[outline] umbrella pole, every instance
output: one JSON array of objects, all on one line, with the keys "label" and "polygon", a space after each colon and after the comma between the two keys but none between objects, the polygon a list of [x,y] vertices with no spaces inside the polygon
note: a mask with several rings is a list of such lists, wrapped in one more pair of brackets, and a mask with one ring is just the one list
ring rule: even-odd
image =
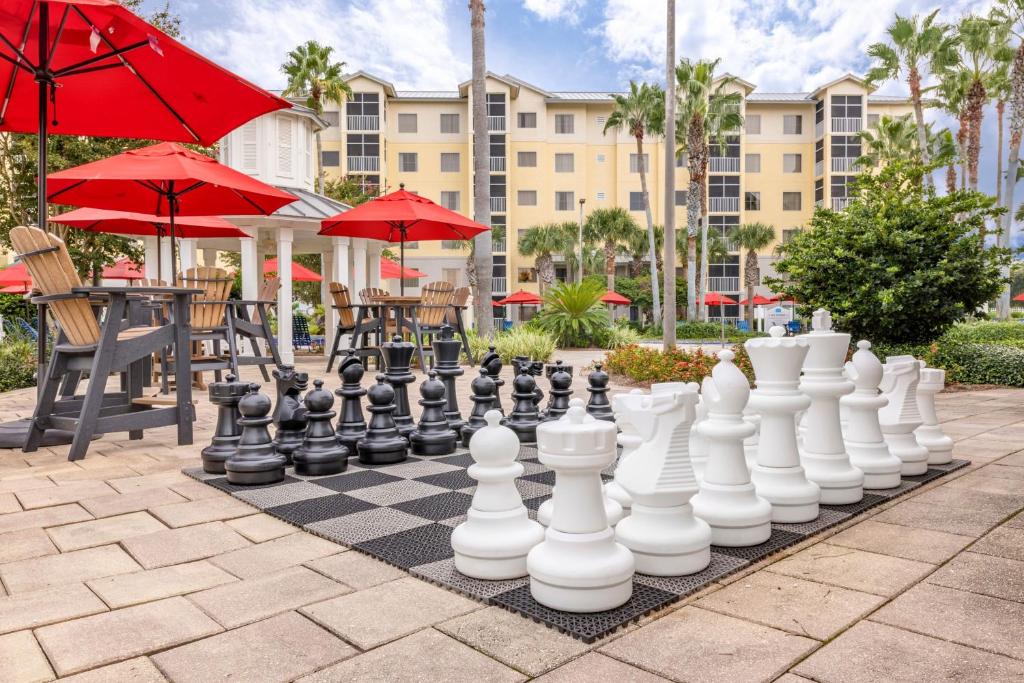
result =
[{"label": "umbrella pole", "polygon": [[721,340],[721,344],[724,349],[725,343],[725,334],[724,311],[724,300],[720,300],[720,318]]},{"label": "umbrella pole", "polygon": [[[37,156],[38,168],[37,222],[40,229],[47,231],[47,196],[48,136],[48,118],[47,81],[38,80],[38,149]],[[45,383],[41,379],[46,376],[47,347],[46,340],[46,306],[42,304],[37,307],[37,392],[39,396]],[[49,43],[49,4],[44,2],[39,4],[39,32],[38,49],[39,59],[38,70],[47,67]]]},{"label": "umbrella pole", "polygon": [[400,227],[400,271],[399,275],[400,287],[400,296],[404,296],[404,262],[405,242],[407,235],[407,231],[404,225]]},{"label": "umbrella pole", "polygon": [[[156,230],[157,236],[156,250],[157,260],[157,268],[158,280],[163,281],[162,274],[162,244],[163,232],[161,228],[157,226]],[[170,284],[174,286],[175,282]]]},{"label": "umbrella pole", "polygon": [[175,227],[176,197],[174,193],[174,183],[172,180],[169,184],[168,206],[169,210],[170,254],[171,258],[171,273],[169,273],[170,281],[171,286],[176,286],[177,282],[176,274],[177,270],[175,235]]}]

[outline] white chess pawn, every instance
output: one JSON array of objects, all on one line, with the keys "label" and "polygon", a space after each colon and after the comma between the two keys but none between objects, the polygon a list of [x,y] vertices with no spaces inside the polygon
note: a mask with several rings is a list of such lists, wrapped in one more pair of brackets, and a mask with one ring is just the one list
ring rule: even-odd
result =
[{"label": "white chess pawn", "polygon": [[771,534],[771,505],[756,494],[744,457],[743,440],[751,435],[755,427],[744,420],[742,414],[750,393],[748,380],[732,362],[735,355],[730,349],[718,352],[719,363],[713,368],[711,377],[704,377],[702,395],[708,407],[708,418],[696,427],[709,442],[709,454],[699,492],[692,500],[693,512],[711,526],[713,544],[732,547],[756,545],[767,541]]},{"label": "white chess pawn", "polygon": [[901,474],[905,476],[921,475],[927,471],[929,455],[927,448],[919,444],[913,432],[923,423],[918,407],[917,389],[920,378],[920,364],[912,355],[886,357],[882,382],[880,386],[884,396],[888,399],[888,404],[879,410],[879,422],[886,442],[890,448],[890,452],[902,461]]},{"label": "white chess pawn", "polygon": [[[612,404],[616,424],[620,430],[617,440],[622,449],[618,459],[618,464],[611,480],[604,485],[606,497],[618,503],[622,509],[622,518],[626,517],[631,513],[632,498],[620,483],[620,470],[640,445],[648,436],[640,434],[638,425],[631,421],[628,413],[620,411],[619,407],[622,403],[616,403],[616,397],[625,395],[620,394],[612,397]],[[642,391],[638,389],[633,389],[626,395],[643,395]]]},{"label": "white chess pawn", "polygon": [[516,461],[520,443],[514,431],[500,425],[501,413],[495,409],[485,413],[486,426],[478,430],[471,438],[469,448],[475,463],[468,468],[467,474],[478,482],[466,520],[454,529],[451,539],[456,569],[464,575],[477,579],[501,580],[527,576],[527,556],[530,550],[544,539],[543,526],[530,519],[514,481],[525,471],[523,465]]},{"label": "white chess pawn", "polygon": [[822,308],[813,313],[812,332],[798,337],[807,341],[809,348],[803,367],[800,389],[811,398],[811,403],[801,423],[802,439],[801,461],[805,469],[807,478],[821,488],[820,503],[836,505],[856,503],[862,499],[864,475],[860,470],[852,466],[844,445],[839,412],[839,398],[853,391],[855,385],[844,377],[844,364],[850,341],[850,334],[833,332],[830,313]]},{"label": "white chess pawn", "polygon": [[689,448],[692,465],[696,479],[700,482],[703,477],[703,473],[708,457],[708,441],[700,432],[697,426],[707,418],[708,409],[702,395],[696,407],[696,418],[690,431]]},{"label": "white chess pawn", "polygon": [[631,596],[634,559],[630,551],[615,541],[615,535],[607,520],[600,474],[616,457],[616,427],[614,423],[600,420],[588,420],[582,399],[573,399],[564,419],[543,423],[537,428],[538,460],[555,471],[557,486],[554,492],[554,513],[544,540],[530,551],[527,560],[531,594],[537,602],[553,609],[571,612],[598,612],[613,609],[627,602]]},{"label": "white chess pawn", "polygon": [[883,366],[872,351],[870,342],[862,340],[857,343],[858,350],[846,364],[846,376],[854,382],[855,391],[839,399],[847,415],[844,441],[851,463],[864,473],[864,487],[868,489],[888,489],[898,487],[901,483],[901,460],[891,453],[882,433],[879,421],[879,410],[887,405],[889,399],[879,394],[878,388],[883,376]]},{"label": "white chess pawn", "polygon": [[796,415],[810,406],[811,400],[799,390],[801,368],[809,348],[807,341],[796,337],[786,337],[784,328],[775,325],[769,331],[770,337],[751,339],[744,343],[756,375],[756,388],[751,393],[748,406],[760,413],[760,436],[755,463],[751,469],[751,479],[758,495],[771,503],[773,523],[801,523],[814,520],[819,514],[820,488],[809,480],[801,464],[796,438]]},{"label": "white chess pawn", "polygon": [[745,459],[749,470],[755,465],[757,458],[760,428],[762,416],[751,407],[749,403],[743,412],[743,420],[755,426],[755,431],[751,436],[744,440],[744,449]]},{"label": "white chess pawn", "polygon": [[916,429],[914,433],[919,444],[927,449],[929,454],[927,464],[932,465],[949,464],[953,458],[953,439],[944,433],[938,421],[935,404],[935,395],[944,389],[945,375],[945,370],[936,368],[927,368],[922,361],[921,376],[917,389],[917,398],[918,408],[923,421],[922,425]]},{"label": "white chess pawn", "polygon": [[711,529],[706,522],[695,517],[689,501],[699,490],[689,462],[689,434],[694,418],[698,396],[696,383],[661,384],[651,395],[618,395],[613,400],[616,412],[627,416],[627,421],[652,424],[651,434],[627,461],[621,462],[616,474],[633,499],[632,514],[616,526],[616,539],[633,552],[638,573],[660,576],[676,576],[697,573],[710,565]]}]

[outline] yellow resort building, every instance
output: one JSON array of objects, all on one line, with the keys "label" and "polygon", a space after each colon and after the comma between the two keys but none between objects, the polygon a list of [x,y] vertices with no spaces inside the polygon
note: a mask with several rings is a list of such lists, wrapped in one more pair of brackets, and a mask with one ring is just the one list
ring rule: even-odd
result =
[{"label": "yellow resort building", "polygon": [[[662,173],[666,146],[659,136],[645,138],[642,160],[628,132],[604,131],[614,92],[547,91],[509,75],[487,75],[491,224],[505,226],[505,239],[494,243],[495,298],[521,288],[537,292],[537,274],[532,258],[519,255],[516,244],[523,230],[545,222],[576,221],[595,209],[619,206],[629,209],[642,227],[645,223],[639,171],[645,165],[655,224],[662,224],[664,210]],[[730,87],[743,94],[744,130],[726,141],[725,151],[714,145],[708,175],[709,229],[726,236],[734,225],[756,221],[771,224],[782,241],[807,224],[816,204],[843,210],[856,159],[861,153],[858,131],[873,125],[883,115],[896,116],[911,112],[909,97],[874,95],[862,79],[849,74],[809,92],[758,92],[755,85],[733,76]],[[362,71],[346,76],[354,96],[339,107],[331,104],[323,117],[330,126],[322,132],[322,162],[328,178],[350,177],[384,193],[402,185],[468,217],[472,215],[472,146],[470,82],[450,91],[403,91],[384,80]],[[441,279],[465,286],[466,252],[458,242],[422,242],[406,244],[406,263],[428,274],[424,282]],[[742,296],[742,257],[734,244],[728,244],[731,253],[724,261],[710,264],[708,289],[737,298]],[[685,229],[688,176],[683,159],[677,162],[675,202],[677,227]],[[761,276],[772,273],[773,246],[761,253]],[[724,309],[726,319],[739,316],[735,306]],[[564,264],[558,264],[558,278],[566,278]]]}]

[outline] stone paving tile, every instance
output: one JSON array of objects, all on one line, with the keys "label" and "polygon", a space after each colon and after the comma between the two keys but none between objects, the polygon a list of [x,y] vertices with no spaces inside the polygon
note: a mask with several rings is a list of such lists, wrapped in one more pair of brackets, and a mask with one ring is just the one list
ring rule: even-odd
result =
[{"label": "stone paving tile", "polygon": [[[1024,467],[1024,453],[1017,453],[1004,458],[1003,458],[997,462],[1001,465],[1019,467]],[[1017,439],[1018,446],[1021,439]]]},{"label": "stone paving tile", "polygon": [[157,487],[124,494],[116,493],[105,496],[83,500],[80,504],[96,518],[107,517],[140,511],[162,505],[185,502],[187,499],[169,489]]},{"label": "stone paving tile", "polygon": [[23,511],[15,494],[11,493],[0,494],[0,514],[6,514]]},{"label": "stone paving tile", "polygon": [[45,488],[52,488],[56,486],[53,482],[44,476],[40,477],[30,472],[27,476],[6,478],[0,480],[0,492],[17,492]]},{"label": "stone paving tile", "polygon": [[500,683],[526,680],[525,676],[451,638],[432,629],[427,629],[345,661],[301,679],[298,683],[363,683],[385,681],[444,681],[448,683]]},{"label": "stone paving tile", "polygon": [[141,567],[118,546],[110,545],[18,561],[0,565],[0,575],[9,593],[13,594],[39,590],[57,585],[81,582],[95,578],[138,571]]},{"label": "stone paving tile", "polygon": [[211,561],[219,567],[241,578],[250,578],[268,574],[315,559],[335,554],[341,549],[337,544],[303,532],[299,532],[214,557]]},{"label": "stone paving tile", "polygon": [[686,606],[609,643],[599,649],[602,653],[674,680],[698,683],[719,683],[723,681],[769,681],[785,672],[792,664],[817,646],[817,641],[691,606]]},{"label": "stone paving tile", "polygon": [[287,535],[295,532],[297,528],[287,523],[266,514],[260,513],[226,521],[228,525],[254,543],[260,543]]},{"label": "stone paving tile", "polygon": [[251,545],[249,541],[222,522],[212,522],[205,524],[161,531],[128,539],[122,542],[126,550],[144,567],[148,569],[202,559]]},{"label": "stone paving tile", "polygon": [[186,480],[170,485],[171,490],[190,500],[200,500],[210,498],[217,498],[225,496],[226,494],[214,488],[190,478]]},{"label": "stone paving tile", "polygon": [[226,627],[233,628],[264,619],[270,616],[348,593],[351,589],[304,567],[293,567],[274,574],[228,584],[190,595],[189,599]]},{"label": "stone paving tile", "polygon": [[37,630],[35,634],[59,676],[66,675],[171,647],[220,632],[220,626],[181,596],[44,627]]},{"label": "stone paving tile", "polygon": [[62,683],[108,683],[126,681],[133,683],[163,683],[167,680],[147,657],[138,657],[133,659],[102,667],[60,679]]},{"label": "stone paving tile", "polygon": [[595,681],[613,681],[617,683],[658,683],[668,680],[647,672],[596,652],[591,652],[533,680],[537,683],[591,683]]},{"label": "stone paving tile", "polygon": [[56,554],[58,551],[44,530],[36,528],[0,534],[0,564],[47,555]]},{"label": "stone paving tile", "polygon": [[15,493],[25,510],[29,510],[78,502],[84,499],[108,495],[114,491],[104,481],[78,481],[56,486],[52,488],[36,489]]},{"label": "stone paving tile", "polygon": [[337,635],[365,650],[405,636],[423,628],[484,607],[483,605],[422,581],[410,577],[310,605],[299,611]]},{"label": "stone paving tile", "polygon": [[1024,495],[1009,495],[978,490],[973,488],[955,487],[948,485],[943,485],[914,497],[914,502],[924,504],[955,508],[959,510],[975,510],[983,512],[989,512],[1006,517],[1024,508]]},{"label": "stone paving tile", "polygon": [[[956,489],[962,489],[972,492],[988,494],[999,494],[1018,503],[1019,507],[1024,507],[1024,480],[1003,476],[988,476],[989,469],[981,469],[955,479],[946,484],[945,487]],[[1008,466],[1003,470],[1016,472],[1022,469]]]},{"label": "stone paving tile", "polygon": [[1024,659],[1024,642],[1021,638],[1021,628],[1024,623],[1024,604],[930,584],[924,583],[914,587],[871,616],[871,620],[1018,659]]},{"label": "stone paving tile", "polygon": [[935,584],[1018,602],[1024,602],[1024,562],[998,557],[970,552],[965,552],[952,560],[938,570],[927,579],[928,583]]},{"label": "stone paving tile", "polygon": [[1024,529],[1004,525],[994,529],[988,534],[977,541],[971,548],[971,552],[991,555],[1024,562]]},{"label": "stone paving tile", "polygon": [[109,607],[113,609],[199,591],[238,580],[226,572],[203,560],[89,581],[88,585]]},{"label": "stone paving tile", "polygon": [[145,512],[136,512],[123,515],[50,528],[48,534],[61,551],[65,552],[117,542],[131,537],[143,535],[166,529],[158,520]]},{"label": "stone paving tile", "polygon": [[408,576],[406,572],[370,556],[354,551],[346,551],[338,554],[306,562],[306,566],[337,581],[341,582],[357,590],[368,588]]},{"label": "stone paving tile", "polygon": [[931,529],[961,535],[976,537],[981,536],[1005,517],[1003,514],[973,510],[959,509],[952,507],[919,503],[909,499],[872,517],[874,521],[883,522],[916,528]]},{"label": "stone paving tile", "polygon": [[1009,519],[1001,526],[1011,528],[1024,528],[1024,513],[1019,513],[1014,517]]},{"label": "stone paving tile", "polygon": [[77,583],[40,590],[0,598],[0,634],[37,627],[99,613],[108,610],[105,604],[91,591],[84,584]]},{"label": "stone paving tile", "polygon": [[119,492],[125,493],[160,487],[170,487],[190,480],[176,469],[147,475],[109,480],[108,484]]},{"label": "stone paving tile", "polygon": [[353,656],[359,651],[293,611],[278,616],[169,650],[153,656],[154,663],[175,683],[205,683],[209,681],[237,681],[286,682]]},{"label": "stone paving tile", "polygon": [[934,565],[822,543],[807,548],[768,566],[766,571],[820,582],[883,596],[891,596],[903,590],[934,570]]},{"label": "stone paving tile", "polygon": [[168,526],[173,528],[215,521],[232,519],[253,514],[253,507],[237,499],[227,496],[216,497],[155,507],[149,511]]},{"label": "stone paving tile", "polygon": [[54,674],[44,654],[30,631],[22,631],[0,636],[0,679],[6,683],[36,683],[54,680]]},{"label": "stone paving tile", "polygon": [[983,681],[987,683],[1017,681],[1024,675],[1024,662],[970,648],[880,624],[865,621],[856,625],[794,667],[794,672],[820,682],[875,683],[882,681]]},{"label": "stone paving tile", "polygon": [[940,564],[956,554],[976,539],[972,537],[953,534],[927,529],[917,529],[868,519],[828,538],[830,544],[935,564]]},{"label": "stone paving tile", "polygon": [[538,676],[588,651],[589,646],[578,640],[555,631],[544,625],[498,607],[488,607],[436,625],[437,629],[453,637],[507,665],[531,676]]},{"label": "stone paving tile", "polygon": [[0,516],[0,534],[8,532],[49,527],[92,519],[92,516],[76,503],[48,508],[18,512]]},{"label": "stone paving tile", "polygon": [[826,640],[882,604],[885,599],[875,595],[767,572],[759,572],[747,576],[698,600],[696,606],[755,622],[792,633],[820,640]]},{"label": "stone paving tile", "polygon": [[[987,478],[1001,478],[1015,480],[1024,482],[1024,468],[1005,465],[1000,461],[989,464],[978,470],[978,474]],[[1019,489],[1024,489],[1024,483],[1018,485]]]},{"label": "stone paving tile", "polygon": [[65,485],[70,482],[87,481],[103,481],[110,479],[136,476],[138,473],[129,467],[116,465],[93,469],[79,469],[70,471],[51,474],[50,478],[59,485]]}]

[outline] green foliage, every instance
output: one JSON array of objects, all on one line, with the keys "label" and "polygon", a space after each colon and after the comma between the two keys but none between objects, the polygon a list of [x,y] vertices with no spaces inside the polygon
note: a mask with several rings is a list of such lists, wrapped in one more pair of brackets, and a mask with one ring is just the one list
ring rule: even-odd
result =
[{"label": "green foliage", "polygon": [[[667,351],[647,346],[630,345],[613,350],[606,355],[605,364],[608,372],[639,383],[668,382],[701,382],[703,378],[710,375],[713,368],[718,362],[717,356],[698,349],[692,352],[679,349]],[[753,378],[753,367],[743,345],[735,345],[732,349],[736,355],[733,362],[752,382]]]},{"label": "green foliage", "polygon": [[[616,291],[631,300],[632,305],[638,308],[641,318],[649,320],[652,315],[652,299],[649,275],[645,274],[635,278],[616,278]],[[676,277],[676,298],[677,310],[685,310],[687,295],[686,279],[682,277]]]},{"label": "green foliage", "polygon": [[614,103],[612,112],[606,120],[603,132],[611,130],[625,130],[630,136],[642,140],[647,134],[657,134],[663,132],[665,113],[664,105],[665,97],[664,92],[659,86],[631,81],[629,93],[622,95],[613,95]]},{"label": "green foliage", "polygon": [[542,291],[549,289],[555,281],[555,272],[553,254],[559,253],[566,254],[575,252],[578,233],[578,224],[572,222],[550,223],[530,227],[523,232],[518,241],[518,249],[521,256],[534,257]]},{"label": "green foliage", "polygon": [[943,335],[942,340],[947,341],[957,341],[967,343],[985,343],[1024,342],[1024,324],[1012,322],[985,321],[957,324],[952,327]]},{"label": "green foliage", "polygon": [[345,176],[339,179],[329,179],[325,181],[323,192],[328,197],[351,206],[359,205],[376,197],[379,192],[379,187],[364,187],[355,176]]},{"label": "green foliage", "polygon": [[0,392],[4,392],[27,387],[35,386],[36,358],[36,348],[34,343],[21,340],[6,340],[0,344]]},{"label": "green foliage", "polygon": [[22,295],[14,294],[4,294],[0,293],[0,315],[5,319],[34,317],[34,311],[30,313],[31,305],[26,303]]},{"label": "green foliage", "polygon": [[[708,340],[717,341],[722,337],[722,327],[720,323],[714,322],[700,322],[680,321],[677,325],[677,338],[681,340],[690,340],[703,341]],[[726,324],[725,329],[725,337],[727,341],[735,342],[766,335],[758,332],[744,332],[737,330],[734,326]]]},{"label": "green foliage", "polygon": [[614,325],[606,328],[603,338],[603,347],[609,349],[615,349],[625,346],[637,344],[641,341],[641,335],[635,330],[628,326],[622,325]]},{"label": "green foliage", "polygon": [[345,62],[332,62],[333,47],[322,45],[312,39],[288,52],[288,60],[280,67],[288,79],[284,95],[291,97],[306,97],[306,106],[319,114],[323,112],[323,106],[325,102],[340,104],[346,96],[351,97],[353,92],[344,79]]},{"label": "green foliage", "polygon": [[609,318],[606,306],[599,299],[606,292],[605,288],[586,281],[581,283],[564,283],[552,289],[545,294],[543,307],[533,321],[535,326],[553,337],[560,348],[591,346],[609,326]]},{"label": "green foliage", "polygon": [[801,303],[801,314],[808,315],[817,307],[830,310],[837,327],[857,337],[885,343],[922,343],[930,341],[1001,292],[1000,266],[1009,262],[1005,250],[983,247],[978,232],[1002,213],[992,198],[976,192],[958,191],[941,197],[920,182],[926,167],[894,162],[876,175],[862,175],[854,188],[854,196],[846,211],[836,212],[823,208],[816,209],[810,227],[779,249],[783,257],[774,265],[781,277],[768,279],[765,284]]},{"label": "green foliage", "polygon": [[535,360],[549,361],[554,353],[556,346],[554,338],[545,332],[526,326],[517,326],[505,332],[496,333],[492,342],[478,335],[475,330],[469,330],[468,335],[470,347],[477,361],[488,351],[488,347],[493,344],[503,363],[507,366],[511,364],[511,359],[516,355],[525,356]]},{"label": "green foliage", "polygon": [[940,344],[936,359],[937,364],[946,369],[948,381],[969,384],[996,384],[1019,387],[1024,387],[1024,347],[995,344],[961,343]]}]

